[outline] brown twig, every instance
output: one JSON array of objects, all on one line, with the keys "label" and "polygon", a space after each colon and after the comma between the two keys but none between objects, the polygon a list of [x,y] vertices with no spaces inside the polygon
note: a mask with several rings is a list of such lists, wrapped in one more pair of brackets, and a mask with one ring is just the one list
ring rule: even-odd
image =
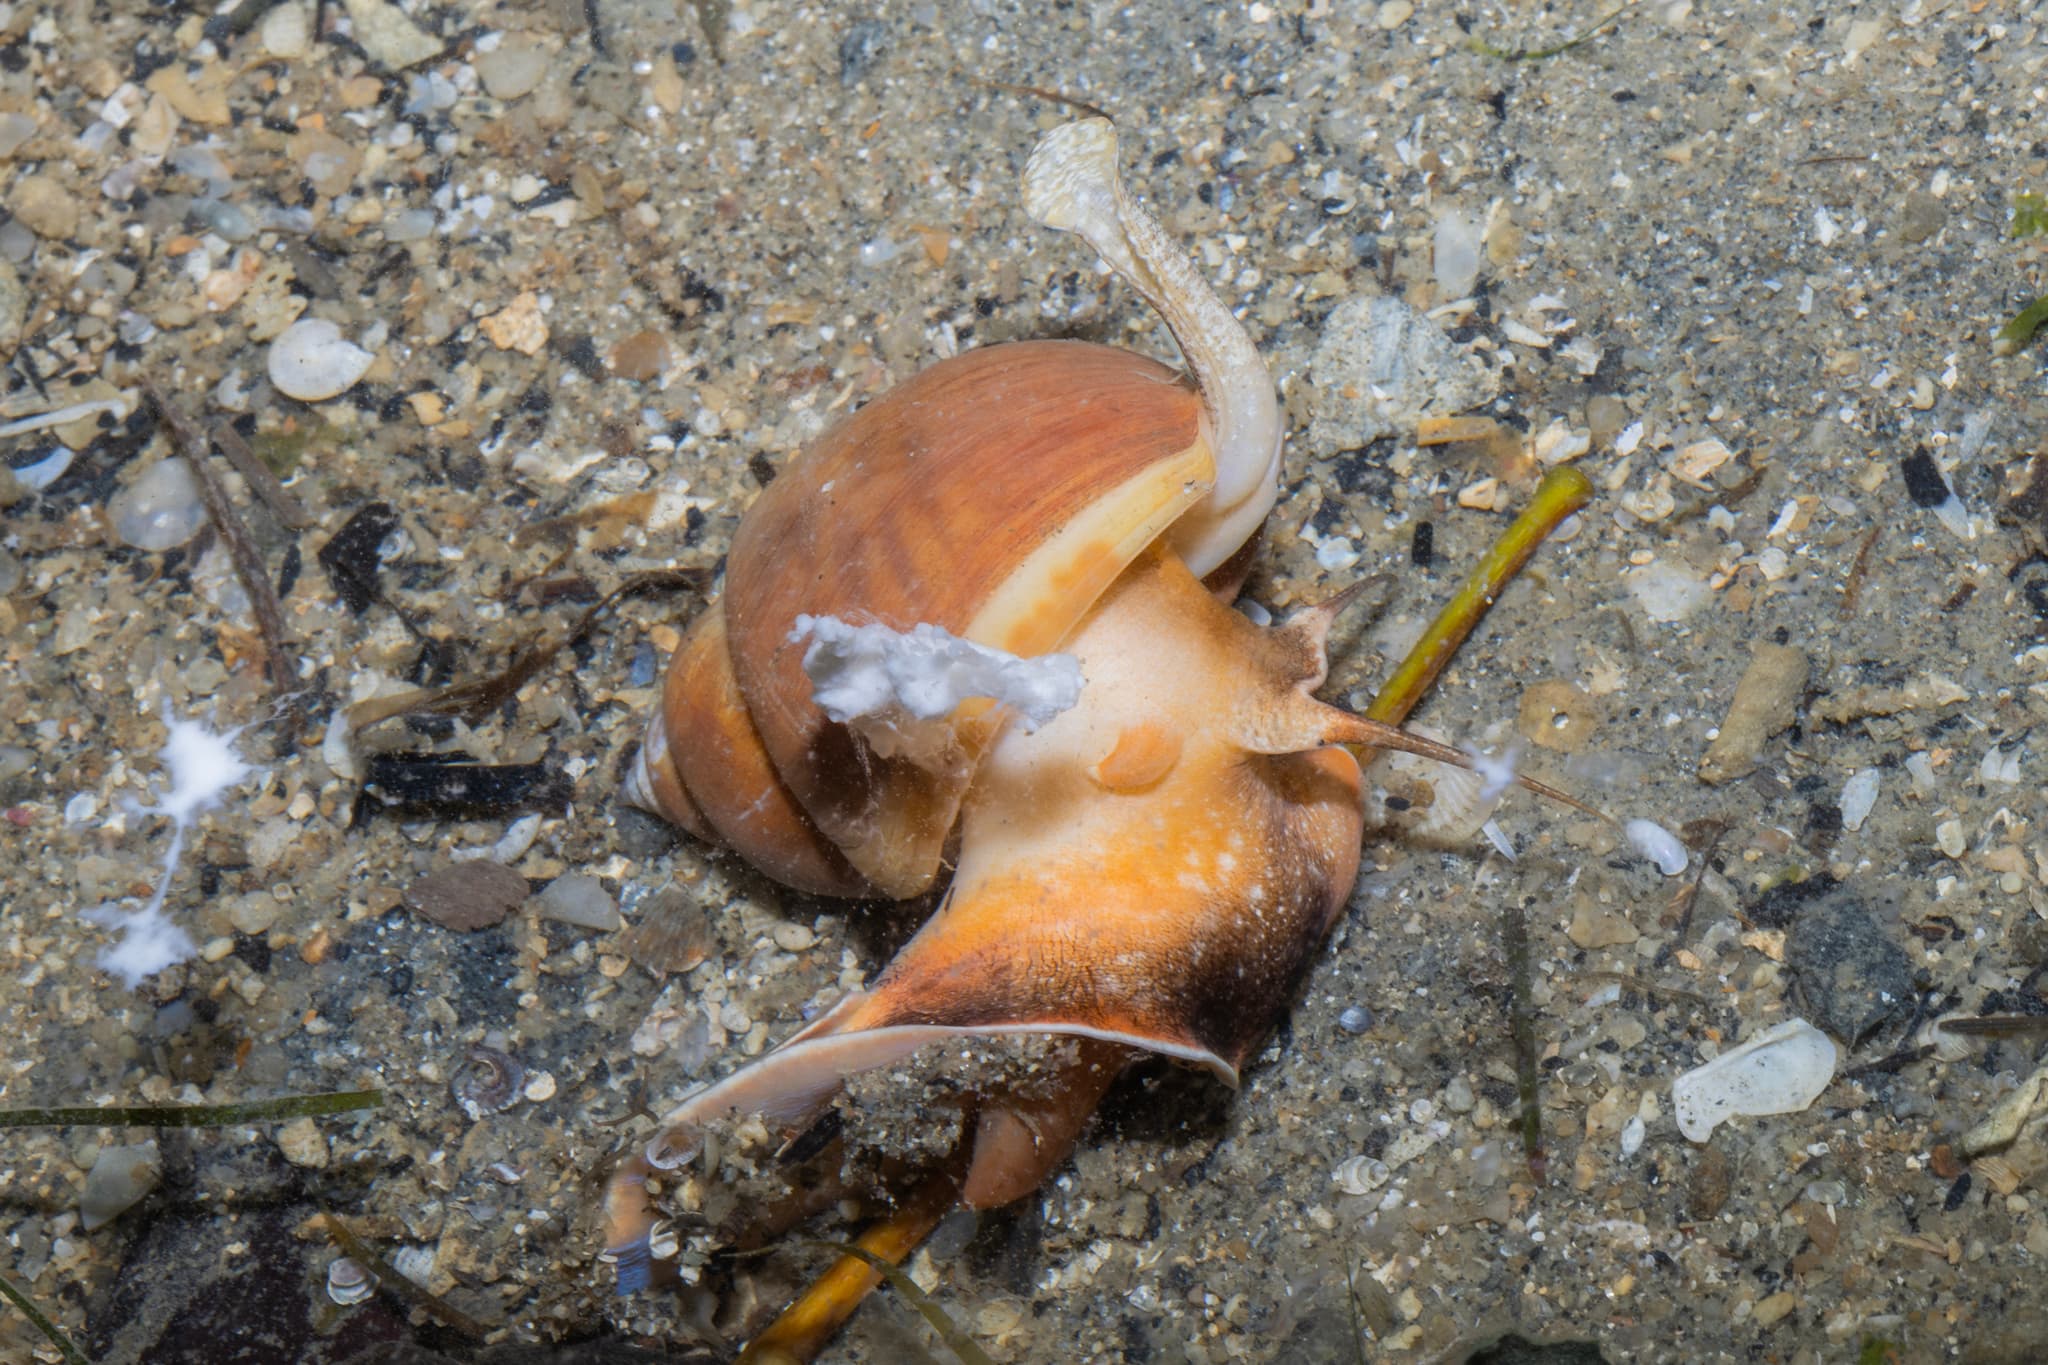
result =
[{"label": "brown twig", "polygon": [[1075,97],[1047,88],[1005,81],[964,72],[959,72],[967,79],[986,87],[1027,98],[1034,98],[1065,106],[1087,116],[1114,120],[1113,116],[1104,109]]},{"label": "brown twig", "polygon": [[1846,620],[1853,614],[1866,578],[1871,554],[1882,528],[1874,525],[1865,535],[1845,580],[1843,595],[1838,610],[1839,617]]},{"label": "brown twig", "polygon": [[214,427],[212,435],[220,450],[241,474],[253,493],[259,497],[285,527],[295,530],[305,529],[315,525],[315,520],[290,491],[283,486],[269,466],[229,424],[221,423]]},{"label": "brown twig", "polygon": [[324,1229],[329,1237],[348,1256],[361,1264],[377,1276],[380,1288],[389,1289],[408,1304],[422,1309],[457,1331],[475,1340],[481,1340],[489,1333],[487,1327],[405,1277],[360,1239],[333,1213],[323,1210],[321,1216]]},{"label": "brown twig", "polygon": [[586,610],[565,633],[555,636],[543,635],[519,649],[505,668],[494,674],[437,688],[428,688],[360,701],[346,713],[351,732],[396,716],[416,714],[451,716],[474,722],[504,702],[552,660],[558,652],[582,636],[596,618],[620,598],[640,591],[703,585],[707,574],[699,569],[655,570],[633,575]]},{"label": "brown twig", "polygon": [[1520,1114],[1519,1124],[1527,1171],[1537,1184],[1545,1183],[1548,1161],[1542,1134],[1539,1061],[1535,1039],[1534,1012],[1530,997],[1534,985],[1525,909],[1519,899],[1506,897],[1501,912],[1502,938],[1510,979],[1509,1030],[1514,1058]]},{"label": "brown twig", "polygon": [[261,556],[243,520],[235,510],[219,477],[213,471],[207,458],[211,444],[201,429],[153,386],[145,385],[143,390],[160,418],[189,456],[188,462],[211,520],[227,546],[237,577],[247,594],[265,648],[267,669],[275,693],[281,696],[293,689],[297,674],[285,645],[281,606]]}]

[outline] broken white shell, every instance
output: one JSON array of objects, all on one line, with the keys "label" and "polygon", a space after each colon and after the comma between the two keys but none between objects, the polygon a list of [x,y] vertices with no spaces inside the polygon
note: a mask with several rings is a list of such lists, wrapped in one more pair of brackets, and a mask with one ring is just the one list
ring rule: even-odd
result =
[{"label": "broken white shell", "polygon": [[1682,841],[1651,819],[1629,819],[1624,828],[1627,837],[1637,853],[1656,864],[1663,876],[1676,876],[1684,871],[1689,861],[1689,855]]},{"label": "broken white shell", "polygon": [[347,1306],[362,1302],[374,1293],[377,1285],[376,1277],[362,1264],[347,1256],[341,1256],[331,1262],[328,1267],[326,1288],[330,1299],[338,1305]]},{"label": "broken white shell", "polygon": [[345,392],[364,376],[376,357],[345,339],[336,323],[319,317],[297,320],[273,341],[266,362],[272,384],[288,397],[307,402],[325,401]]},{"label": "broken white shell", "polygon": [[163,1167],[157,1143],[154,1139],[131,1145],[112,1145],[101,1148],[86,1178],[80,1199],[80,1226],[88,1233],[109,1222],[146,1197],[161,1182]]},{"label": "broken white shell", "polygon": [[1802,1019],[1789,1019],[1745,1043],[1678,1077],[1672,1085],[1673,1106],[1680,1131],[1693,1142],[1706,1142],[1718,1124],[1729,1117],[1771,1115],[1805,1110],[1826,1088],[1833,1078],[1838,1058],[1836,1046],[1826,1035]]}]

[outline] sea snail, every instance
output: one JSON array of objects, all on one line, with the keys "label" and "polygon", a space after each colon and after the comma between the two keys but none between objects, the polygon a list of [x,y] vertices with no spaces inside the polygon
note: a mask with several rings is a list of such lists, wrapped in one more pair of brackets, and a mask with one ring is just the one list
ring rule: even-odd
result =
[{"label": "sea snail", "polygon": [[[1152,1051],[1204,1066],[1229,1083],[1272,1026],[1347,900],[1362,839],[1361,769],[1349,748],[1396,748],[1457,762],[1456,752],[1315,700],[1333,608],[1311,609],[1275,629],[1257,626],[1226,604],[1242,581],[1242,554],[1276,500],[1282,424],[1270,376],[1241,326],[1118,181],[1113,126],[1095,118],[1054,129],[1036,147],[1023,178],[1024,205],[1037,222],[1081,235],[1168,323],[1189,373],[1114,347],[1067,341],[1016,342],[971,351],[930,367],[826,431],[763,491],[736,529],[722,598],[694,623],[666,674],[663,699],[628,784],[630,796],[794,888],[843,896],[915,897],[954,865],[944,903],[868,989],[854,992],[770,1053],[684,1101],[612,1180],[608,1235],[624,1288],[639,1281],[652,1210],[642,1188],[651,1174],[689,1160],[711,1120],[749,1115],[797,1132],[829,1106],[848,1075],[898,1061],[927,1043],[968,1034],[1058,1034],[1083,1040],[1053,1094],[989,1098],[978,1112],[959,1199],[990,1208],[1026,1194],[1063,1159],[1093,1104],[1129,1056]],[[1085,680],[1073,705],[1029,729],[1011,705],[976,697],[930,719],[893,705],[835,722],[813,695],[817,619],[910,630],[928,625],[1013,656],[1071,655]]]}]

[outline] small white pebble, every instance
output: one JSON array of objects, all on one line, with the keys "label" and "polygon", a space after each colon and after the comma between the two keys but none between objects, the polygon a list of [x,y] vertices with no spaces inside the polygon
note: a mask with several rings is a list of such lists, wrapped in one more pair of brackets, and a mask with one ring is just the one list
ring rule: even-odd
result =
[{"label": "small white pebble", "polygon": [[1841,230],[1837,222],[1825,207],[1816,207],[1813,217],[1813,230],[1816,241],[1823,247],[1830,246],[1840,235]]},{"label": "small white pebble", "polygon": [[527,1100],[537,1103],[546,1101],[557,1093],[557,1082],[551,1073],[543,1071],[532,1074],[526,1082],[523,1092]]},{"label": "small white pebble", "polygon": [[1348,538],[1341,536],[1325,537],[1317,546],[1316,556],[1317,564],[1325,570],[1340,571],[1354,567],[1360,560],[1360,554]]},{"label": "small white pebble", "polygon": [[1905,757],[1904,766],[1912,779],[1917,794],[1924,798],[1933,794],[1938,785],[1931,756],[1926,751],[1917,751]]},{"label": "small white pebble", "polygon": [[1676,876],[1685,870],[1690,857],[1683,844],[1673,835],[1656,822],[1645,819],[1632,819],[1624,826],[1626,835],[1638,854],[1656,863],[1664,876]]},{"label": "small white pebble", "polygon": [[1859,831],[1871,812],[1880,788],[1880,772],[1874,768],[1865,768],[1852,775],[1844,784],[1840,799],[1840,810],[1844,828],[1851,832]]},{"label": "small white pebble", "polygon": [[1631,1116],[1624,1125],[1621,1135],[1621,1151],[1624,1158],[1633,1157],[1642,1147],[1646,1134],[1646,1126],[1641,1116]]},{"label": "small white pebble", "polygon": [[1966,841],[1960,820],[1950,819],[1937,824],[1935,832],[1937,846],[1944,855],[1952,859],[1960,859],[1965,851]]}]

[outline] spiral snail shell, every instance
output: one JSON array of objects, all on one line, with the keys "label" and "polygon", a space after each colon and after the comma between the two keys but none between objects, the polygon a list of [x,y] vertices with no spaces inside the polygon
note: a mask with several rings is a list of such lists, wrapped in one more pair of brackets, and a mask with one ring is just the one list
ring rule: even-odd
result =
[{"label": "spiral snail shell", "polygon": [[[828,430],[761,493],[733,538],[723,598],[696,621],[674,659],[629,788],[632,797],[795,888],[838,895],[907,898],[932,887],[950,850],[955,866],[945,902],[878,978],[754,1063],[685,1100],[612,1182],[611,1243],[624,1283],[653,1216],[641,1189],[651,1172],[686,1161],[710,1120],[743,1113],[793,1131],[813,1119],[849,1075],[961,1034],[1063,1034],[1084,1045],[1056,1099],[989,1096],[978,1116],[960,1202],[981,1208],[1026,1194],[1063,1157],[1096,1099],[1127,1058],[1147,1050],[1206,1067],[1228,1082],[1271,1028],[1348,897],[1361,852],[1361,770],[1345,745],[1391,747],[1458,762],[1455,752],[1315,700],[1333,609],[1312,609],[1274,629],[1256,626],[1225,603],[1242,578],[1240,555],[1276,500],[1281,428],[1272,382],[1244,330],[1117,180],[1112,125],[1094,118],[1060,127],[1041,140],[1024,175],[1024,204],[1038,222],[1077,233],[1161,313],[1181,348],[1188,374],[1118,348],[1058,340],[989,346],[934,365]],[[816,704],[798,617],[829,617],[905,630],[928,625],[1013,656],[1071,654],[1085,679],[1077,703],[1028,733],[1006,705],[972,699],[934,720],[832,719]]]}]

